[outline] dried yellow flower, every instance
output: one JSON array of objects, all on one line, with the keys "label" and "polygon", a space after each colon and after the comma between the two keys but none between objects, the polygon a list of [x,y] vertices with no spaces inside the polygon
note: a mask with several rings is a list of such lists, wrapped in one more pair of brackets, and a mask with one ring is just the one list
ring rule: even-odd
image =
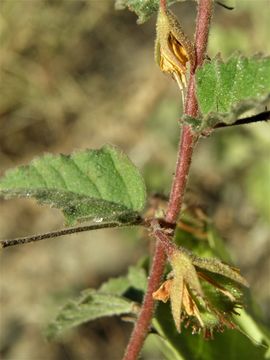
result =
[{"label": "dried yellow flower", "polygon": [[170,298],[172,314],[177,330],[181,332],[181,322],[185,321],[186,325],[192,325],[192,332],[198,332],[202,329],[205,337],[212,337],[213,331],[216,330],[222,331],[224,327],[234,328],[235,326],[231,320],[231,315],[238,313],[234,310],[241,305],[240,301],[242,294],[237,285],[248,286],[246,281],[235,268],[233,268],[217,259],[201,258],[195,256],[183,248],[176,249],[170,259],[172,270],[167,279],[153,295],[153,299],[167,302]]},{"label": "dried yellow flower", "polygon": [[161,301],[165,303],[169,300],[170,296],[171,287],[172,283],[172,279],[168,279],[163,283],[162,284],[158,290],[153,293],[153,297],[156,301],[157,300]]},{"label": "dried yellow flower", "polygon": [[160,8],[158,15],[156,30],[157,34],[155,46],[155,55],[156,61],[160,68],[163,72],[171,74],[177,82],[182,94],[187,83],[186,77],[188,62],[193,68],[195,59],[194,48],[193,43],[191,42],[183,31],[177,19],[171,11]]}]

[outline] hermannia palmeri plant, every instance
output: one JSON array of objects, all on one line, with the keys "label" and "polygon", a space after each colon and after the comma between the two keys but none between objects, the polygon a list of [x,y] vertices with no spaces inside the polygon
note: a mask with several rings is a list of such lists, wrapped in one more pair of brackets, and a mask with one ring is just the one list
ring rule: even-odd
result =
[{"label": "hermannia palmeri plant", "polygon": [[[220,54],[211,59],[207,56],[207,44],[214,4],[213,0],[198,0],[196,27],[194,41],[188,38],[178,20],[168,6],[177,1],[156,0],[116,0],[116,8],[121,9],[127,7],[138,15],[141,24],[157,11],[155,51],[155,61],[159,68],[177,84],[183,107],[180,124],[180,138],[176,166],[169,198],[155,196],[155,206],[145,206],[151,202],[147,196],[144,181],[138,170],[124,153],[117,146],[105,145],[101,149],[79,151],[69,155],[47,155],[33,160],[30,164],[9,170],[0,180],[0,196],[5,199],[16,198],[34,198],[40,203],[62,210],[66,220],[67,227],[61,230],[44,234],[10,240],[1,240],[2,248],[78,232],[115,227],[136,226],[146,228],[149,239],[155,240],[154,254],[129,269],[126,276],[110,279],[98,289],[85,289],[77,299],[68,301],[49,325],[47,331],[48,338],[53,339],[70,328],[101,317],[116,315],[124,316],[135,323],[123,360],[136,360],[140,355],[147,336],[151,333],[166,359],[260,359],[268,355],[269,339],[252,317],[248,304],[251,300],[247,282],[237,268],[224,261],[224,253],[218,250],[220,241],[206,215],[198,208],[183,207],[183,199],[194,149],[201,137],[209,136],[218,128],[244,124],[269,119],[270,114],[267,108],[262,112],[270,97],[270,58],[264,55],[244,56],[238,52],[225,61]],[[217,2],[225,8],[230,8],[229,1]],[[256,337],[253,332],[254,326],[261,335]],[[227,352],[229,346],[233,346],[233,351]],[[250,110],[254,115],[248,117]]]}]

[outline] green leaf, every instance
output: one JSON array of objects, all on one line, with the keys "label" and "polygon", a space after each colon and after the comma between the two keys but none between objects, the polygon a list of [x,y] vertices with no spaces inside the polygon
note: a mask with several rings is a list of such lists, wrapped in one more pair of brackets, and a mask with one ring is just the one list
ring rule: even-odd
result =
[{"label": "green leaf", "polygon": [[[142,300],[142,295],[139,299],[138,292],[142,292],[146,290],[147,278],[145,270],[139,267],[132,266],[130,267],[127,275],[109,279],[107,282],[103,283],[99,290],[89,289],[83,291],[79,297],[75,300],[70,301],[61,309],[56,318],[48,327],[47,332],[48,338],[54,338],[63,332],[71,328],[92,320],[102,317],[109,316],[127,314],[136,315],[138,310],[137,300]],[[133,289],[134,291],[129,291]]]},{"label": "green leaf", "polygon": [[130,268],[129,266],[128,277],[128,278],[130,285],[131,286],[138,290],[145,291],[146,291],[147,285],[147,278],[146,273],[144,269],[136,266],[131,266]]},{"label": "green leaf", "polygon": [[[138,17],[137,23],[139,24],[143,24],[144,22],[148,21],[153,14],[158,11],[159,7],[160,0],[115,0],[115,6],[116,10],[122,10],[126,8],[127,8],[131,11],[135,12]],[[234,6],[235,0],[221,0],[223,1],[216,0],[217,2],[226,6],[229,8],[233,8]],[[183,2],[188,0],[167,0],[167,5],[169,6],[177,2]]]},{"label": "green leaf", "polygon": [[238,270],[232,267],[216,258],[203,258],[196,256],[192,256],[192,262],[195,267],[199,269],[203,269],[214,273],[219,274],[240,284],[248,287],[248,283],[246,281],[240,274]]},{"label": "green leaf", "polygon": [[141,268],[136,266],[130,266],[127,275],[109,279],[107,282],[103,283],[101,287],[100,286],[100,291],[104,293],[108,293],[116,295],[122,295],[131,287],[136,288],[134,289],[145,291],[146,289],[147,281],[147,277],[144,269]]},{"label": "green leaf", "polygon": [[7,172],[5,176],[0,180],[0,196],[5,198],[24,197],[34,198],[40,203],[61,209],[66,217],[67,223],[72,224],[76,221],[80,222],[92,219],[99,221],[110,221],[129,222],[133,221],[144,207],[146,194],[144,182],[139,172],[124,153],[115,147],[107,145],[98,150],[87,150],[67,155],[46,155],[33,161],[30,165],[18,167]]},{"label": "green leaf", "polygon": [[192,335],[189,330],[183,329],[181,334],[177,333],[170,312],[169,305],[160,303],[158,306],[156,317],[154,321],[154,326],[160,337],[160,348],[168,360],[177,360],[181,359],[186,360],[211,360],[215,359],[226,360],[251,359],[263,359],[266,349],[261,346],[256,346],[243,334],[235,330],[227,330],[222,333],[216,333],[213,340],[206,341],[200,334]]},{"label": "green leaf", "polygon": [[270,359],[270,337],[269,330],[264,329],[262,330],[258,325],[251,315],[250,315],[243,309],[239,311],[239,315],[241,315],[237,317],[237,322],[246,335],[256,346],[263,344],[265,345],[265,349],[268,347],[267,351],[265,350],[265,357],[266,359]]},{"label": "green leaf", "polygon": [[[143,0],[145,1],[137,0],[116,0],[115,4],[115,8],[118,10],[122,10],[126,8],[136,13],[138,17],[137,23],[142,24],[148,20],[154,13],[158,11],[159,7],[159,0]],[[166,4],[170,5],[176,2],[182,2],[187,0],[168,0]]]},{"label": "green leaf", "polygon": [[129,289],[130,285],[129,279],[125,276],[119,276],[121,277],[113,278],[109,279],[108,281],[102,284],[99,290],[100,292],[109,294],[118,295],[122,295]]},{"label": "green leaf", "polygon": [[223,62],[219,56],[210,61],[206,62],[196,73],[196,85],[198,101],[202,119],[201,129],[210,128],[221,122],[228,124],[232,124],[246,112],[250,110],[259,111],[264,104],[270,99],[270,58],[258,55],[250,58],[235,54],[227,62]]},{"label": "green leaf", "polygon": [[116,295],[104,294],[91,289],[89,289],[82,292],[82,293],[76,300],[68,302],[61,310],[54,321],[48,326],[47,333],[47,338],[52,339],[59,335],[64,331],[79,325],[102,317],[134,313],[136,308],[137,308],[135,303],[127,299]]}]

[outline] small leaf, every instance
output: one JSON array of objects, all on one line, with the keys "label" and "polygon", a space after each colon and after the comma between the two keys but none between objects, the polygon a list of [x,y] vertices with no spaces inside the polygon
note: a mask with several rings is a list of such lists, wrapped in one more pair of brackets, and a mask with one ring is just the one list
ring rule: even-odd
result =
[{"label": "small leaf", "polygon": [[270,98],[270,58],[257,55],[251,58],[247,58],[238,54],[234,54],[227,62],[223,62],[218,56],[210,62],[206,62],[196,73],[196,85],[198,101],[202,119],[201,129],[214,127],[218,123],[232,124],[246,112],[250,110],[258,111]]},{"label": "small leaf", "polygon": [[105,146],[98,150],[87,150],[68,155],[46,155],[33,161],[30,165],[21,167],[8,171],[0,181],[0,196],[5,198],[24,197],[32,197],[42,204],[47,204],[62,210],[68,223],[72,224],[76,221],[80,222],[96,218],[99,221],[111,221],[128,222],[133,220],[138,216],[138,212],[144,208],[145,200],[145,187],[144,182],[136,167],[131,162],[128,157],[115,147],[111,146]]},{"label": "small leaf", "polygon": [[108,293],[116,295],[124,295],[127,291],[128,289],[132,287],[137,290],[144,291],[146,290],[147,282],[147,277],[144,269],[141,268],[136,266],[130,266],[129,269],[128,273],[126,276],[122,276],[115,278],[109,279],[107,282],[103,283],[99,290],[100,291],[104,293]]},{"label": "small leaf", "polygon": [[[159,7],[159,0],[143,0],[145,1],[137,0],[116,0],[115,4],[115,8],[118,10],[122,10],[126,8],[127,8],[132,11],[135,12],[138,17],[137,23],[142,24],[148,20],[154,13],[158,11]],[[187,0],[168,0],[166,4],[171,5],[176,2],[182,2]]]},{"label": "small leaf", "polygon": [[[147,279],[145,270],[136,266],[130,267],[127,275],[109,279],[107,282],[103,283],[99,290],[89,289],[82,292],[78,299],[69,302],[61,309],[56,318],[48,327],[47,332],[48,338],[54,338],[66,330],[84,323],[101,317],[126,314],[136,315],[138,310],[138,300],[140,300],[138,294],[146,289]],[[130,292],[131,288],[136,291]]]},{"label": "small leaf", "polygon": [[122,295],[129,289],[130,285],[130,283],[127,277],[125,276],[119,276],[121,277],[113,278],[109,279],[108,281],[102,284],[99,290],[100,292],[109,294],[118,295]]},{"label": "small leaf", "polygon": [[54,321],[49,326],[47,330],[47,338],[52,339],[59,335],[64,331],[71,328],[95,319],[108,316],[127,314],[131,314],[136,312],[136,303],[116,295],[104,294],[91,289],[82,292],[77,300],[68,302],[59,313]]},{"label": "small leaf", "polygon": [[139,267],[131,266],[130,268],[129,266],[128,277],[128,278],[130,285],[131,286],[138,290],[145,291],[146,291],[147,285],[147,276],[145,270]]},{"label": "small leaf", "polygon": [[[127,8],[131,11],[135,12],[138,17],[137,23],[142,24],[149,20],[152,15],[156,12],[158,11],[159,7],[160,0],[115,0],[115,6],[116,10],[122,10],[126,8]],[[221,0],[223,1],[216,0],[216,2],[229,8],[233,8],[235,0]],[[182,2],[187,1],[189,0],[167,0],[167,6],[169,6],[177,2]]]},{"label": "small leaf", "polygon": [[232,267],[216,258],[201,258],[197,256],[192,256],[192,262],[195,267],[209,271],[214,273],[219,274],[232,280],[239,283],[240,284],[247,287],[249,286],[247,282],[240,274],[238,270],[238,269]]},{"label": "small leaf", "polygon": [[240,309],[239,313],[240,315],[237,319],[237,321],[246,336],[252,341],[254,345],[258,347],[258,345],[262,344],[266,345],[265,347],[266,351],[265,356],[266,359],[270,359],[270,337],[269,328],[268,330],[264,329],[264,331],[262,330],[257,322],[252,317],[248,312],[243,309]]}]

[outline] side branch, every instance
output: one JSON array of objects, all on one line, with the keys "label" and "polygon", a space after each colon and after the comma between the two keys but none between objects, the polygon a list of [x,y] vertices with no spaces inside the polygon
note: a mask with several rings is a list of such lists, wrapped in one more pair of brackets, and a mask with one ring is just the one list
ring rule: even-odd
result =
[{"label": "side branch", "polygon": [[270,111],[266,111],[256,115],[240,119],[235,122],[231,124],[222,123],[218,123],[214,128],[215,129],[224,128],[233,126],[244,125],[250,124],[263,121],[269,121],[270,119]]},{"label": "side branch", "polygon": [[143,220],[139,219],[133,222],[127,223],[112,222],[108,223],[93,224],[75,227],[65,228],[63,229],[36,235],[4,240],[0,240],[0,248],[4,248],[19,245],[25,244],[42,240],[60,237],[64,235],[68,235],[87,231],[103,229],[108,228],[112,228],[128,226],[144,225]]}]

